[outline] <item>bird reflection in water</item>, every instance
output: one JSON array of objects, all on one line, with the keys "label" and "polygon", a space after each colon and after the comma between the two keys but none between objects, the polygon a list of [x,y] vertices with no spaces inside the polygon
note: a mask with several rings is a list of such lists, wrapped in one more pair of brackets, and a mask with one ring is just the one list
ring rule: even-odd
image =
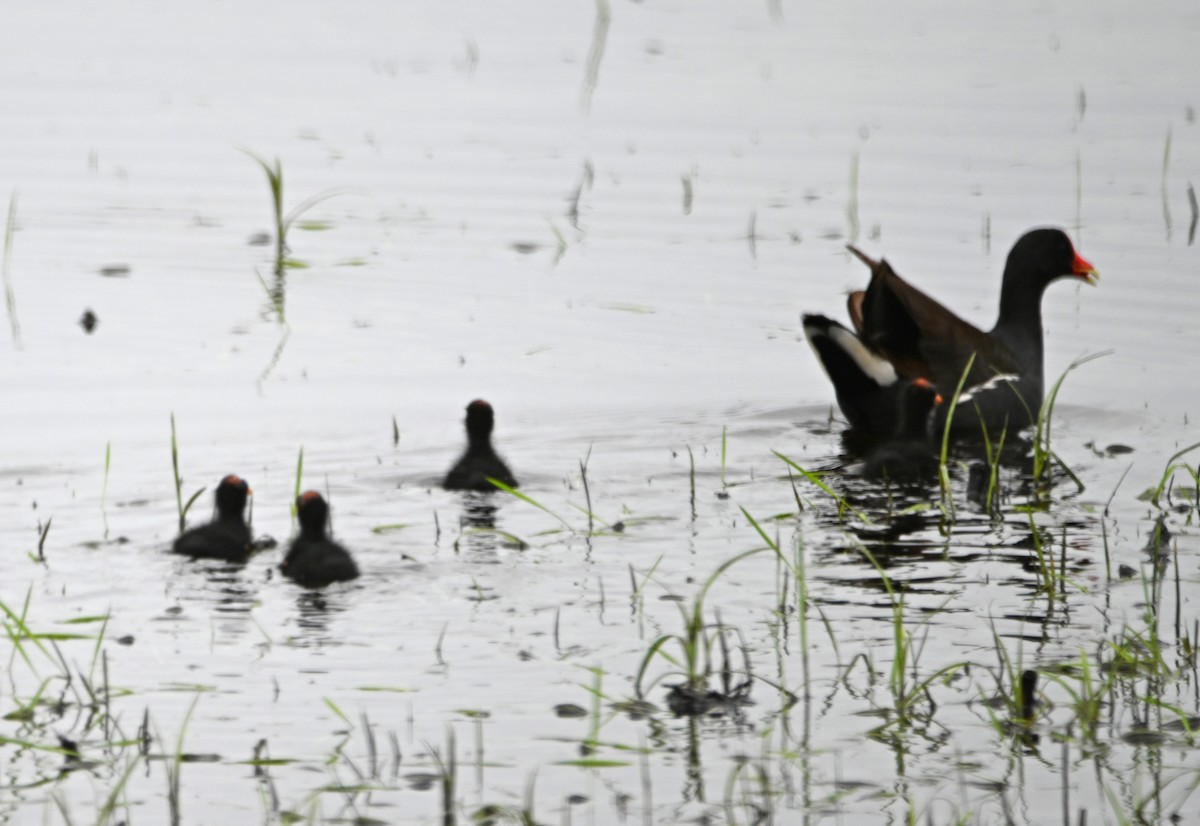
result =
[{"label": "bird reflection in water", "polygon": [[322,644],[331,641],[329,627],[331,620],[346,611],[346,604],[342,592],[334,593],[305,589],[298,592],[296,602],[298,613],[298,624],[303,633],[302,638],[295,641],[301,646]]},{"label": "bird reflection in water", "polygon": [[250,584],[243,575],[244,565],[230,565],[206,571],[206,579],[216,590],[216,599],[214,608],[217,612],[228,615],[243,615],[248,616],[257,598],[257,589]]},{"label": "bird reflection in water", "polygon": [[518,538],[498,528],[497,519],[499,509],[490,493],[466,492],[462,499],[463,508],[459,518],[460,534],[454,544],[455,551],[462,553],[471,561],[491,563],[497,562],[497,550],[502,547],[524,549],[526,544]]},{"label": "bird reflection in water", "polygon": [[198,604],[212,609],[219,621],[217,627],[220,632],[234,636],[242,636],[251,626],[251,612],[258,599],[258,584],[246,577],[244,564],[201,560],[195,563],[187,562],[186,567],[189,571],[202,573],[202,578],[193,576],[180,577],[175,580],[183,590],[178,595],[180,602]]}]

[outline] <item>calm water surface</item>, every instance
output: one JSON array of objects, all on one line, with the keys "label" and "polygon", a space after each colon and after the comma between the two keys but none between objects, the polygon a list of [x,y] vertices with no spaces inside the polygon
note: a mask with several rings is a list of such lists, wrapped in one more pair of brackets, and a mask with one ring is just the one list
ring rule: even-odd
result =
[{"label": "calm water surface", "polygon": [[[1147,591],[1154,508],[1135,496],[1158,481],[1170,454],[1200,439],[1193,354],[1200,349],[1200,248],[1189,239],[1189,187],[1200,181],[1199,8],[1192,3],[1026,3],[1006,6],[755,3],[148,3],[142,1],[9,8],[0,42],[0,196],[17,195],[9,274],[20,336],[1,327],[0,599],[36,633],[87,638],[11,642],[0,696],[3,823],[93,823],[113,800],[113,822],[281,823],[295,813],[318,822],[443,823],[438,761],[457,755],[456,818],[511,817],[529,803],[538,822],[1025,823],[1195,819],[1200,761],[1179,717],[1200,714],[1194,657],[1199,547],[1186,504],[1168,515],[1174,556],[1161,597]],[[841,316],[845,291],[865,281],[843,244],[858,243],[977,324],[992,323],[1006,249],[1027,227],[1064,225],[1103,277],[1099,289],[1056,284],[1045,297],[1048,376],[1083,355],[1111,351],[1069,375],[1055,416],[1055,448],[1086,488],[1061,478],[1049,508],[1028,515],[1018,472],[1007,472],[1004,517],[994,521],[972,509],[956,474],[957,523],[942,533],[936,509],[899,515],[905,504],[834,472],[827,479],[873,517],[845,520],[813,484],[790,485],[776,450],[809,469],[842,463],[831,388],[798,333],[802,310]],[[278,578],[278,550],[231,571],[166,555],[178,524],[169,448],[174,413],[186,496],[235,470],[253,484],[255,530],[286,541],[301,447],[304,485],[328,492],[337,538],[354,549],[365,576],[315,595]],[[721,564],[764,544],[741,509],[806,566],[810,600],[803,640],[793,579],[768,552],[737,561],[707,593],[708,619],[737,629],[755,675],[748,706],[697,719],[672,716],[661,684],[646,694],[654,709],[627,708],[644,654],[658,636],[683,632],[680,612]],[[459,497],[434,486],[460,448],[462,407],[481,396],[497,407],[499,445],[541,510],[511,497]],[[1102,683],[1114,640],[1145,647],[1148,602],[1158,602],[1167,678],[1121,683],[1089,741],[1078,723],[1081,651]],[[860,542],[905,590],[903,615],[918,651],[915,681],[969,663],[932,684],[918,720],[886,727],[894,655],[891,603]],[[286,205],[335,189],[292,230],[282,320],[263,288],[272,277],[270,196],[264,174],[241,149],[282,161]],[[1044,676],[1034,744],[1015,738],[985,701],[1008,686],[999,652]],[[1047,600],[1032,565],[1031,519],[1067,573],[1066,599]],[[580,462],[586,459],[592,512],[625,530],[588,532]],[[56,734],[78,741],[85,764],[61,775]],[[92,715],[86,681],[102,695],[107,660],[108,704]],[[168,786],[175,753],[185,752],[175,804]],[[76,323],[87,308],[100,320],[90,337]],[[44,564],[30,559],[49,520]],[[136,744],[144,719],[152,742],[143,757]],[[190,518],[208,515],[207,491]]]}]

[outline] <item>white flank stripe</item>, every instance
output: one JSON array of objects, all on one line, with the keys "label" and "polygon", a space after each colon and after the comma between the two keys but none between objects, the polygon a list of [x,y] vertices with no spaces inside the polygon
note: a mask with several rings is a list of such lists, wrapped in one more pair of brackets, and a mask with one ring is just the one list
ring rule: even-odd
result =
[{"label": "white flank stripe", "polygon": [[1015,374],[999,374],[983,383],[975,386],[960,395],[960,402],[968,401],[983,393],[998,389],[1001,385],[1019,381],[1020,376]]}]

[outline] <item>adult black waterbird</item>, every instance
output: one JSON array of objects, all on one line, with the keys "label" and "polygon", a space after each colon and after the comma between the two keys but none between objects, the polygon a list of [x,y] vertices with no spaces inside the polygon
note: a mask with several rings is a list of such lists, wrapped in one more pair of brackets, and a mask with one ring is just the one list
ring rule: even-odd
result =
[{"label": "adult black waterbird", "polygon": [[[955,437],[979,437],[984,426],[994,438],[1005,426],[1012,432],[1027,426],[1037,419],[1044,395],[1042,297],[1047,285],[1062,277],[1074,277],[1094,285],[1097,270],[1077,253],[1066,233],[1053,227],[1028,230],[1010,250],[1003,275],[998,320],[987,333],[963,320],[897,275],[886,260],[873,260],[854,247],[848,248],[872,270],[868,289],[851,293],[847,304],[855,332],[821,315],[804,315],[804,332],[833,382],[838,403],[851,426],[869,436],[885,438],[893,432],[899,416],[899,395],[904,381],[924,378],[948,392],[967,374],[951,428]],[[936,427],[943,423],[949,404],[938,408]]]}]

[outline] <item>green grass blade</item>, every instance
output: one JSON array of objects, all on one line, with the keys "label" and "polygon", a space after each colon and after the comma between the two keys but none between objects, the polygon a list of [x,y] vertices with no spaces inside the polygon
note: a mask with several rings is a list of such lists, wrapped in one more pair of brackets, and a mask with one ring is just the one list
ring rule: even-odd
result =
[{"label": "green grass blade", "polygon": [[180,516],[181,520],[181,532],[185,522],[187,513],[198,498],[206,491],[207,487],[202,487],[192,494],[192,495],[182,507]]},{"label": "green grass blade", "polygon": [[961,375],[955,391],[950,400],[944,424],[939,456],[939,483],[944,503],[950,500],[950,483],[947,464],[948,459],[951,429],[956,409],[966,381],[975,360],[975,353],[972,353]]},{"label": "green grass blade", "polygon": [[176,494],[179,524],[179,533],[183,532],[185,528],[185,510],[182,498],[182,481],[179,471],[179,457],[177,441],[177,434],[174,414],[173,411],[170,415],[171,439],[171,456],[174,482]]},{"label": "green grass blade", "polygon": [[866,525],[874,524],[867,514],[855,508],[844,498],[831,489],[816,473],[807,470],[777,450],[771,450],[775,455],[837,502],[840,508],[852,513]]},{"label": "green grass blade", "polygon": [[545,512],[553,517],[561,523],[569,530],[574,531],[574,528],[564,519],[556,513],[532,498],[499,480],[488,476],[487,481],[498,489],[515,497]]},{"label": "green grass blade", "polygon": [[301,493],[304,461],[304,449],[302,445],[299,450],[298,455],[292,505],[291,506],[291,513],[293,518],[298,517],[298,511],[296,503]]},{"label": "green grass blade", "polygon": [[349,727],[354,728],[353,724],[350,720],[335,702],[331,699],[327,697],[322,697],[322,700],[327,707],[341,720]]}]

